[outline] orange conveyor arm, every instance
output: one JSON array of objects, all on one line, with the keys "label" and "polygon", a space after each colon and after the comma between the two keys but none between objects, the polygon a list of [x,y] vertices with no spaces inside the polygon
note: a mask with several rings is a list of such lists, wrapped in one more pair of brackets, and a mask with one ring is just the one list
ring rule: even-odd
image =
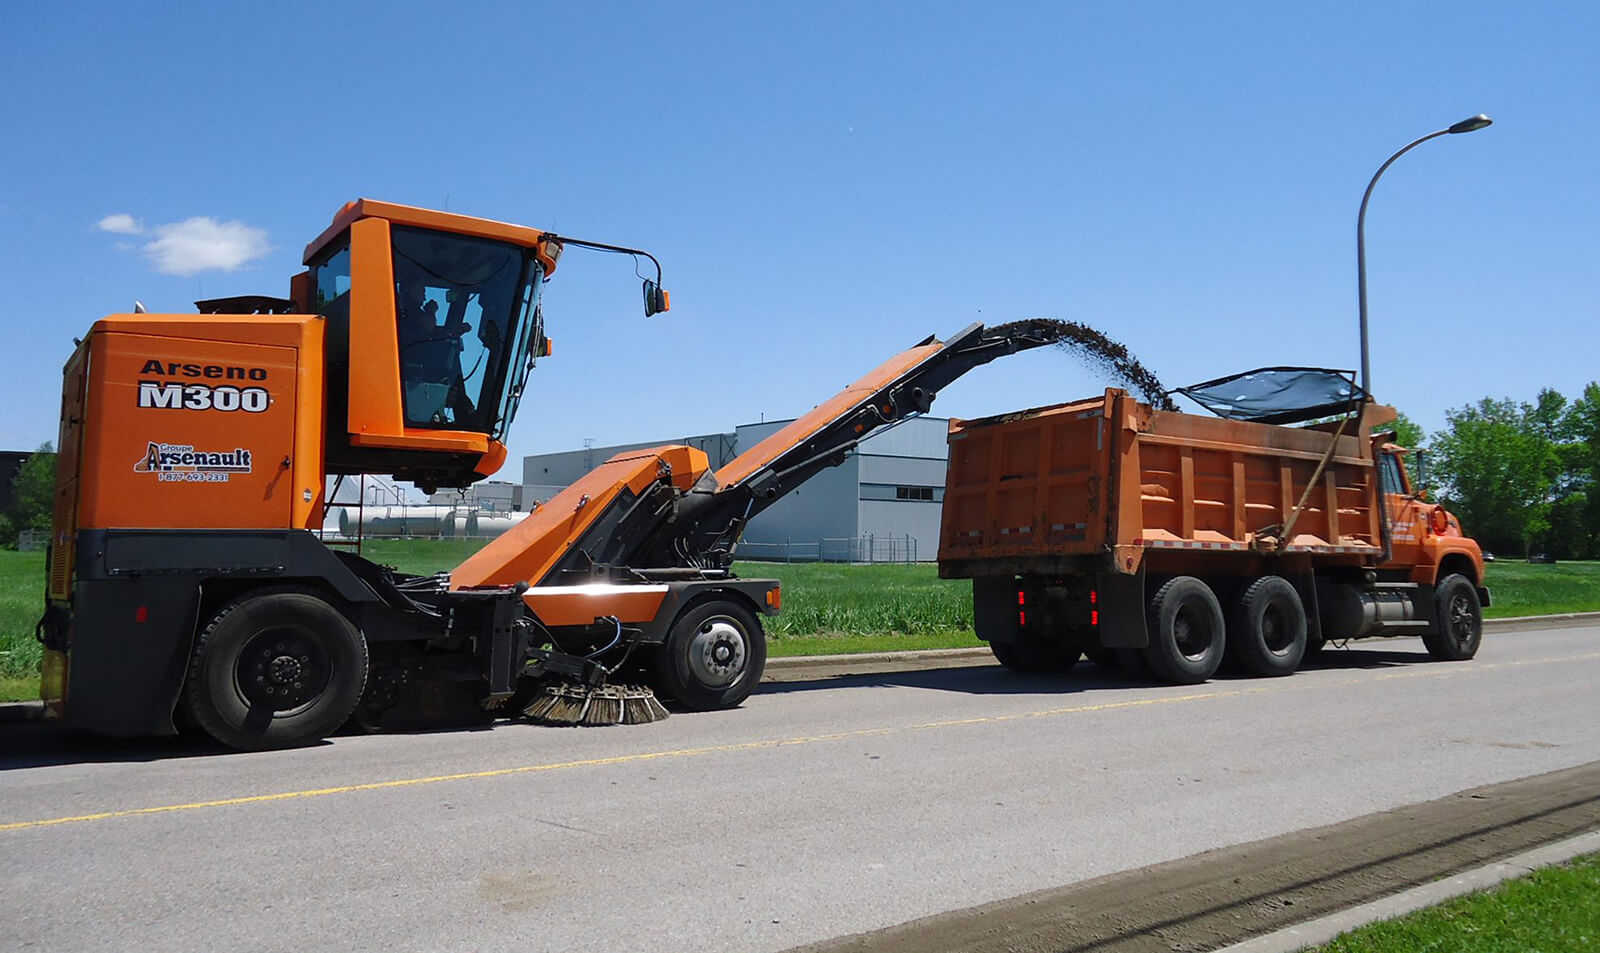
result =
[{"label": "orange conveyor arm", "polygon": [[710,475],[705,453],[686,446],[667,446],[618,454],[552,499],[452,572],[452,589],[490,585],[547,584],[583,565],[648,569],[726,567],[742,527],[751,517],[826,468],[836,465],[873,429],[928,411],[938,390],[971,369],[1003,355],[1053,342],[1049,337],[1014,328],[987,330],[975,323],[943,343],[932,336],[895,355],[828,400],[766,438]]}]

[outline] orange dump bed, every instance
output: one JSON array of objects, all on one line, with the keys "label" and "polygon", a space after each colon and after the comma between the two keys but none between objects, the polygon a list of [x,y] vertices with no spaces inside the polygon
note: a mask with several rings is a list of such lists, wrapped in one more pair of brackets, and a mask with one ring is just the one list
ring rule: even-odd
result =
[{"label": "orange dump bed", "polygon": [[[1278,551],[1328,554],[1355,561],[1374,560],[1381,554],[1377,506],[1378,478],[1365,428],[1352,422],[1320,475],[1316,473],[1334,438],[1332,430],[1241,422],[1156,410],[1115,389],[1099,398],[972,421],[953,420],[939,555],[942,575],[956,578],[1000,572],[1057,571],[1087,562],[1123,573],[1137,572],[1151,551],[1251,552],[1270,545]],[[1286,540],[1279,537],[1304,495],[1306,500]]]}]

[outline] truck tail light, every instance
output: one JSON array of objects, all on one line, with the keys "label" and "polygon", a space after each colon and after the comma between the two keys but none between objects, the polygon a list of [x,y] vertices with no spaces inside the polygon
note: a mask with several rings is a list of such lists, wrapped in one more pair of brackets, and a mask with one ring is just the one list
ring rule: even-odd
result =
[{"label": "truck tail light", "polygon": [[1090,615],[1090,626],[1094,628],[1098,626],[1097,590],[1091,589],[1089,595],[1089,602],[1091,606]]}]

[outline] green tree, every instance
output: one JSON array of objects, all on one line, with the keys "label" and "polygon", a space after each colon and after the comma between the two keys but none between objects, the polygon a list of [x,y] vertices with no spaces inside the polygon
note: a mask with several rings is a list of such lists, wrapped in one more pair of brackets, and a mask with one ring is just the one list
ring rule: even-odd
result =
[{"label": "green tree", "polygon": [[1575,546],[1570,555],[1580,558],[1600,558],[1600,382],[1590,382],[1579,397],[1568,406],[1561,425],[1562,443],[1559,448],[1563,472],[1562,480],[1569,497],[1576,501],[1568,507],[1574,514],[1575,530],[1569,530]]},{"label": "green tree", "polygon": [[1552,491],[1561,468],[1555,442],[1543,433],[1536,406],[1486,398],[1475,404],[1446,413],[1447,429],[1433,436],[1434,472],[1448,505],[1460,516],[1467,531],[1495,549],[1526,550],[1532,541],[1548,533]]},{"label": "green tree", "polygon": [[1545,387],[1539,391],[1533,404],[1522,404],[1522,410],[1525,426],[1532,432],[1553,443],[1560,441],[1565,435],[1568,404],[1567,399],[1557,391]]},{"label": "green tree", "polygon": [[1390,425],[1396,433],[1395,441],[1398,445],[1411,449],[1422,449],[1426,440],[1426,434],[1422,427],[1410,419],[1402,412],[1398,412],[1396,420]]},{"label": "green tree", "polygon": [[46,441],[22,464],[13,480],[13,502],[0,524],[0,531],[7,546],[15,545],[16,534],[25,530],[47,531],[51,528],[55,487],[55,471],[56,455],[52,444]]}]

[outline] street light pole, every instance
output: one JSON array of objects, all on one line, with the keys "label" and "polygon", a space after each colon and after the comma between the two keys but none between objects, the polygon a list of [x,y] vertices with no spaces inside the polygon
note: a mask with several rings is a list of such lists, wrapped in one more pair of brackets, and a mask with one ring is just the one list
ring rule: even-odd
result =
[{"label": "street light pole", "polygon": [[1370,396],[1370,371],[1367,290],[1364,243],[1364,221],[1369,199],[1380,177],[1401,156],[1422,143],[1441,136],[1471,132],[1488,126],[1493,122],[1487,115],[1479,114],[1417,139],[1400,149],[1382,164],[1369,182],[1362,199],[1358,216],[1357,232],[1359,325],[1360,337],[1360,387]]}]

